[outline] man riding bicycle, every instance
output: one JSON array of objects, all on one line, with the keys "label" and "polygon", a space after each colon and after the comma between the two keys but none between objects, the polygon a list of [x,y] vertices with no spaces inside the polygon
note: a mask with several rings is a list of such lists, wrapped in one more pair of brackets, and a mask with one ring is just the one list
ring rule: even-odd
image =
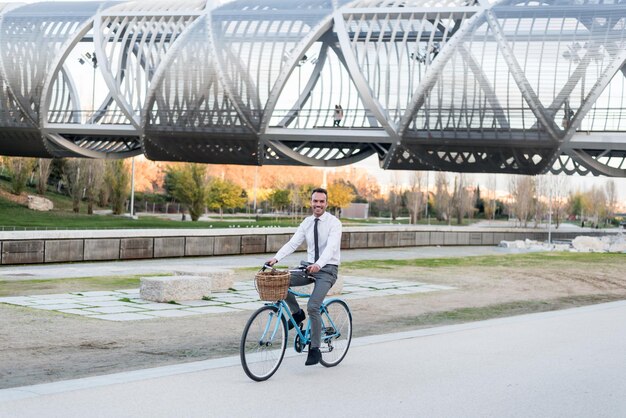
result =
[{"label": "man riding bicycle", "polygon": [[[290,278],[290,286],[303,286],[313,282],[314,288],[308,301],[307,308],[311,323],[311,344],[305,365],[313,365],[319,363],[321,356],[320,348],[321,342],[321,324],[320,307],[329,290],[337,280],[338,268],[340,261],[340,253],[342,229],[341,221],[326,211],[328,204],[328,192],[322,188],[317,188],[312,191],[311,200],[312,215],[304,219],[293,236],[267,263],[270,267],[286,256],[294,252],[306,239],[307,247],[307,261],[301,263],[306,267],[306,271],[301,274],[292,274]],[[286,301],[297,323],[301,324],[305,318],[305,314],[294,297],[291,293],[287,296]]]}]

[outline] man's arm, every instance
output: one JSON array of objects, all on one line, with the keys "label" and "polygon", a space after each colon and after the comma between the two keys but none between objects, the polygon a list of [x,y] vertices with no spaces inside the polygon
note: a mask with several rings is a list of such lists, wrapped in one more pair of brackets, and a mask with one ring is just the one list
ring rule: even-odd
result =
[{"label": "man's arm", "polygon": [[303,227],[301,223],[292,237],[276,254],[273,258],[270,259],[265,263],[271,266],[277,263],[278,261],[297,250],[302,243],[305,239],[305,235]]}]

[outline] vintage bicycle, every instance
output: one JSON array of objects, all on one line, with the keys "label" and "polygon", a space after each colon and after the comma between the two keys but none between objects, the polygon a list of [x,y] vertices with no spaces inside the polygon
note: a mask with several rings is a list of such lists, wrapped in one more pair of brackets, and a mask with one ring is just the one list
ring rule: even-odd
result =
[{"label": "vintage bicycle", "polygon": [[[291,273],[302,274],[305,268],[301,267],[287,271],[281,272],[265,264],[254,279],[262,301],[268,299],[276,301],[267,303],[252,314],[244,328],[240,344],[240,356],[243,369],[250,378],[256,381],[264,381],[270,378],[278,369],[284,357],[288,341],[288,322],[292,324],[295,335],[293,344],[296,352],[300,353],[307,352],[310,345],[311,324],[309,318],[304,328],[296,323],[285,300],[288,291],[298,297],[310,297],[310,294],[297,292],[289,288],[289,277]],[[352,315],[346,302],[337,298],[330,298],[323,302],[320,309],[322,321],[321,326],[322,333],[320,350],[322,354],[321,364],[326,367],[334,367],[344,359],[350,346],[352,335]],[[268,268],[271,274],[269,278],[262,275]]]}]

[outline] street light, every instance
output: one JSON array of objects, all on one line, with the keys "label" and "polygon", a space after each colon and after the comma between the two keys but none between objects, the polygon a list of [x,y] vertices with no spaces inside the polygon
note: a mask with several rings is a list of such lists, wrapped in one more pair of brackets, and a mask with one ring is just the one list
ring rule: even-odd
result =
[{"label": "street light", "polygon": [[300,99],[301,95],[301,67],[306,63],[308,59],[306,55],[303,55],[300,59],[297,65],[298,69],[298,92],[297,96],[298,104],[298,110],[297,114],[296,127],[299,128],[300,126],[299,120],[300,120],[301,107],[301,103]]},{"label": "street light", "polygon": [[92,119],[95,112],[95,86],[96,70],[98,66],[98,61],[95,52],[91,53],[87,52],[82,54],[78,59],[78,61],[82,66],[88,63],[92,66],[93,70],[92,85],[91,107]]}]

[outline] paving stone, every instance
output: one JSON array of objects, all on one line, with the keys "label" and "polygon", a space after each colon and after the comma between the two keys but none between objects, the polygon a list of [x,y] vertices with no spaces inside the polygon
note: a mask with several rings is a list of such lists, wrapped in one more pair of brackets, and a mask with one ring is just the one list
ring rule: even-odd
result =
[{"label": "paving stone", "polygon": [[93,315],[96,313],[94,312],[89,310],[79,309],[61,309],[63,310],[59,310],[59,312],[70,314],[87,316],[88,315]]},{"label": "paving stone", "polygon": [[223,303],[217,301],[211,300],[207,301],[203,300],[198,300],[200,301],[182,301],[178,303],[182,306],[195,307],[208,306],[212,306],[223,305]]},{"label": "paving stone", "polygon": [[76,298],[74,299],[67,298],[63,299],[59,298],[60,299],[41,299],[36,301],[37,305],[55,305],[68,304],[77,303],[81,300]]},{"label": "paving stone", "polygon": [[187,311],[205,313],[209,314],[214,313],[241,312],[241,309],[232,308],[230,304],[229,306],[215,306],[199,307],[189,308],[185,310]]},{"label": "paving stone", "polygon": [[114,291],[118,293],[129,294],[135,294],[139,295],[140,292],[138,287],[133,289],[124,289],[116,290]]},{"label": "paving stone", "polygon": [[80,292],[72,293],[77,295],[79,294],[83,296],[111,296],[115,294],[115,292],[111,291],[89,291],[85,292]]},{"label": "paving stone", "polygon": [[140,305],[142,309],[149,310],[173,310],[180,309],[182,305],[177,304],[161,303],[150,302],[150,303]]},{"label": "paving stone", "polygon": [[117,300],[112,300],[114,301],[97,301],[93,302],[85,301],[80,301],[80,303],[85,305],[86,306],[103,307],[124,306],[128,303]]},{"label": "paving stone", "polygon": [[6,297],[8,298],[4,298],[0,299],[0,303],[4,303],[23,306],[28,306],[39,303],[37,299],[21,297]]},{"label": "paving stone", "polygon": [[144,304],[148,304],[152,303],[152,302],[144,300],[145,299],[136,298],[132,298],[129,300],[133,303],[140,304],[140,305]]},{"label": "paving stone", "polygon": [[78,296],[73,294],[67,293],[63,294],[49,294],[32,296],[37,298],[38,299],[60,299],[73,298]]},{"label": "paving stone", "polygon": [[119,313],[136,312],[138,311],[145,312],[147,311],[144,309],[125,306],[110,306],[108,307],[97,307],[89,308],[89,310],[96,312],[107,314]]},{"label": "paving stone", "polygon": [[[178,304],[160,303],[144,300],[139,297],[139,289],[125,289],[114,291],[79,292],[64,294],[9,297],[0,298],[0,303],[6,303],[46,310],[51,310],[93,318],[114,321],[124,321],[185,316],[201,314],[214,314],[247,310],[254,310],[263,305],[252,282],[236,282],[233,286],[238,291],[233,291],[214,293],[211,300],[197,300],[185,301]],[[454,289],[453,287],[416,282],[410,282],[394,279],[382,279],[352,276],[344,277],[344,293],[341,298],[347,300],[361,299],[374,297],[429,292]],[[123,302],[119,299],[130,299],[132,302]]]},{"label": "paving stone", "polygon": [[259,308],[264,305],[264,302],[260,301],[255,301],[257,302],[248,302],[229,305],[227,306],[237,307],[235,308],[246,310],[255,310]]},{"label": "paving stone", "polygon": [[28,307],[36,308],[34,309],[49,310],[59,310],[74,309],[78,308],[79,309],[84,307],[84,305],[67,303],[69,304],[55,304],[49,305],[51,304],[41,305],[31,305]]},{"label": "paving stone", "polygon": [[113,321],[128,321],[148,319],[153,319],[156,317],[143,314],[135,313],[121,313],[117,314],[108,314],[88,316],[91,318],[106,320]]},{"label": "paving stone", "polygon": [[78,299],[83,303],[102,302],[109,301],[118,301],[120,298],[127,297],[126,295],[122,296],[116,295],[112,295],[114,296],[84,296],[80,297],[79,295]]},{"label": "paving stone", "polygon": [[164,310],[160,311],[149,311],[145,312],[146,315],[150,315],[156,317],[170,318],[177,317],[183,317],[195,315],[200,315],[200,312],[195,312],[187,310]]}]

